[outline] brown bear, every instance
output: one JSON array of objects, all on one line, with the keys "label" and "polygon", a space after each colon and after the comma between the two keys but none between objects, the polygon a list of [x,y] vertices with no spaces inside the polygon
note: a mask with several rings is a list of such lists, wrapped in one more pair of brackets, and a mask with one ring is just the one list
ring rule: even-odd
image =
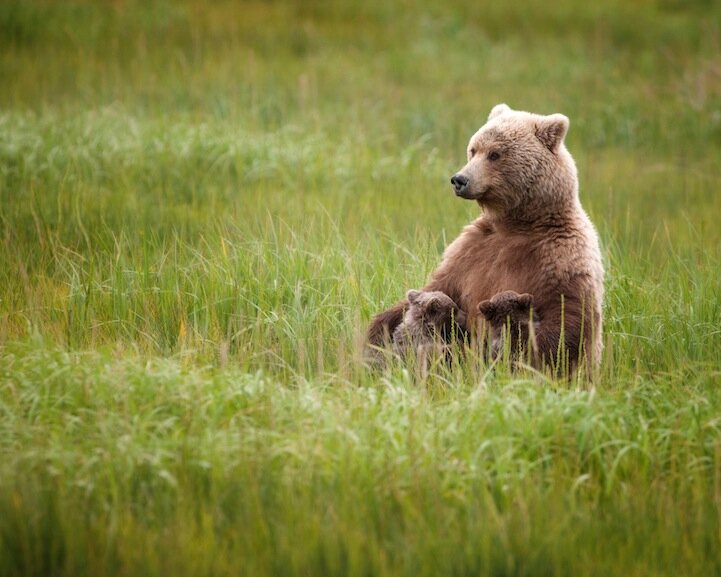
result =
[{"label": "brown bear", "polygon": [[466,315],[449,296],[439,291],[424,291],[410,290],[407,294],[408,307],[405,311],[402,322],[395,328],[392,337],[394,352],[404,359],[413,352],[417,354],[441,356],[446,357],[451,351],[451,343],[456,342],[463,343],[466,332]]},{"label": "brown bear", "polygon": [[[503,103],[493,108],[486,123],[471,137],[467,150],[467,164],[450,179],[455,193],[460,198],[476,201],[484,213],[473,222],[446,248],[440,264],[423,290],[444,292],[466,313],[468,326],[474,328],[479,303],[507,290],[531,294],[540,321],[535,332],[537,352],[535,364],[558,374],[571,374],[582,362],[589,373],[599,365],[602,349],[603,268],[597,232],[580,204],[576,166],[564,143],[569,124],[568,118],[560,113],[546,116],[513,110]],[[405,299],[372,319],[367,335],[368,351],[387,346],[409,303]]]},{"label": "brown bear", "polygon": [[492,299],[481,301],[478,306],[478,311],[485,319],[488,326],[488,335],[490,339],[490,352],[493,359],[501,358],[506,353],[512,360],[532,360],[536,351],[535,332],[540,321],[532,313],[533,296],[527,293],[520,294],[514,291],[504,291],[495,295]]}]

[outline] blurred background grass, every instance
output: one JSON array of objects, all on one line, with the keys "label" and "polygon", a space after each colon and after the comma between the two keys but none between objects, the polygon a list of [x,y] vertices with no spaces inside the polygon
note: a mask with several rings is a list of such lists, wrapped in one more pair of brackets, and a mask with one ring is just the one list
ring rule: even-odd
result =
[{"label": "blurred background grass", "polygon": [[[149,352],[174,352],[182,323],[193,340],[218,346],[261,319],[276,333],[274,310],[299,329],[307,315],[323,318],[333,306],[342,311],[303,338],[352,341],[352,328],[426,278],[444,245],[478,212],[475,206],[450,197],[447,179],[462,162],[466,140],[498,101],[538,112],[562,111],[573,120],[568,143],[580,167],[582,199],[601,232],[609,261],[609,327],[643,342],[660,327],[634,326],[636,311],[648,322],[655,311],[672,326],[718,322],[719,299],[711,279],[718,265],[719,149],[721,142],[721,51],[716,2],[611,2],[598,7],[538,1],[517,5],[448,3],[330,2],[211,3],[115,2],[5,2],[0,9],[0,153],[3,237],[0,336],[7,339],[26,334],[31,326],[72,346],[123,340]],[[708,330],[694,339],[710,346],[701,354],[688,355],[686,340],[668,357],[667,370],[682,358],[718,360]],[[246,330],[245,350],[263,354],[269,344]],[[640,283],[642,292],[656,292],[642,315],[631,291]],[[673,285],[681,269],[694,290],[660,285],[663,276]],[[295,307],[301,287],[309,288],[308,308]],[[688,301],[702,301],[707,313],[697,320]],[[217,269],[219,253],[227,261]],[[613,323],[621,315],[626,327]]]},{"label": "blurred background grass", "polygon": [[[721,4],[709,1],[523,2],[198,2],[6,0],[0,4],[0,457],[0,574],[310,574],[670,574],[720,574],[721,464],[718,385],[721,362],[721,195]],[[371,377],[356,367],[356,349],[368,318],[426,280],[444,247],[479,210],[453,196],[447,179],[464,161],[466,141],[498,102],[540,113],[564,112],[572,121],[567,143],[578,164],[582,201],[600,232],[607,269],[606,356],[595,386],[524,380],[474,365],[420,386],[400,370]]]}]

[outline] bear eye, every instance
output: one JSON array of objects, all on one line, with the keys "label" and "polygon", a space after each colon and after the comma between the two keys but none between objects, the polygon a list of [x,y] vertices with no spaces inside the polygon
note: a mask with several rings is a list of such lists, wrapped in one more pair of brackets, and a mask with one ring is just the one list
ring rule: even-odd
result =
[{"label": "bear eye", "polygon": [[500,154],[498,153],[499,152],[493,151],[489,153],[487,158],[492,161],[498,160],[500,158]]},{"label": "bear eye", "polygon": [[475,155],[477,151],[475,148],[471,148],[469,152],[470,152],[470,157],[476,156]]}]

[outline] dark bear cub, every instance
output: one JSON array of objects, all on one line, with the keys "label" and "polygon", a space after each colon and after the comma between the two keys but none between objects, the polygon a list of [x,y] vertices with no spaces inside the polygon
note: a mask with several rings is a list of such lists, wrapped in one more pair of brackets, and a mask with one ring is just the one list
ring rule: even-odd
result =
[{"label": "dark bear cub", "polygon": [[485,319],[489,327],[490,351],[493,359],[500,358],[507,350],[512,360],[526,359],[530,361],[529,355],[535,354],[535,328],[539,321],[533,317],[532,312],[533,296],[526,293],[521,294],[510,290],[496,294],[492,299],[479,302],[478,311]]},{"label": "dark bear cub", "polygon": [[425,291],[411,290],[407,292],[408,306],[404,313],[403,320],[392,333],[393,351],[403,359],[413,352],[423,359],[446,357],[450,355],[452,342],[456,341],[463,343],[467,336],[466,315],[447,294],[439,291]]}]

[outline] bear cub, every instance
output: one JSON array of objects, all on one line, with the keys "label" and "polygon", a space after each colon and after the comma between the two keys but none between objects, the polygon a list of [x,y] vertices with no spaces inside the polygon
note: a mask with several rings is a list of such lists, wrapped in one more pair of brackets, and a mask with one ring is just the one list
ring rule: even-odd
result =
[{"label": "bear cub", "polygon": [[533,302],[533,296],[527,293],[520,294],[511,290],[496,294],[491,300],[485,300],[479,303],[478,308],[479,313],[485,318],[490,328],[490,348],[493,360],[501,357],[507,348],[512,360],[516,360],[523,357],[525,352],[530,348],[531,355],[535,352],[535,329],[538,324],[538,320],[533,318],[531,309]]},{"label": "bear cub", "polygon": [[396,327],[392,335],[393,347],[394,352],[404,360],[413,351],[425,360],[430,356],[437,357],[450,355],[450,345],[456,340],[463,344],[467,334],[466,321],[466,315],[448,295],[439,291],[425,291],[411,290],[407,292],[408,306],[404,314],[402,322]]}]

